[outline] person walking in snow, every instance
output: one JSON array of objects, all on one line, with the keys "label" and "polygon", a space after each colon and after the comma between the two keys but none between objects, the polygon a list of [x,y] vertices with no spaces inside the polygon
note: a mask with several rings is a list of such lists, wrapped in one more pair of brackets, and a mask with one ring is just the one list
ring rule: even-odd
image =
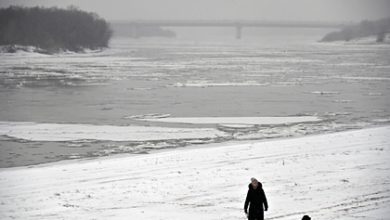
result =
[{"label": "person walking in snow", "polygon": [[[245,202],[244,209],[245,213],[247,214],[248,220],[264,220],[264,211],[268,211],[268,205],[266,196],[261,183],[255,178],[251,178],[251,182],[248,187],[249,187]],[[249,207],[249,214],[248,211],[248,205]]]}]

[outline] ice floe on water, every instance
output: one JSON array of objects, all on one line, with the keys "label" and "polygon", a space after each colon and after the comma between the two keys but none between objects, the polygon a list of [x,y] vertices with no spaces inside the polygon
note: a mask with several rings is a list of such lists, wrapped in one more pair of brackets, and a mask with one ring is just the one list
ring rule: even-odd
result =
[{"label": "ice floe on water", "polygon": [[381,123],[386,123],[390,122],[390,118],[377,118],[379,119],[375,119],[371,120],[374,122]]},{"label": "ice floe on water", "polygon": [[322,95],[332,95],[339,94],[339,92],[337,91],[312,91],[311,94]]},{"label": "ice floe on water", "polygon": [[383,96],[383,93],[379,92],[370,92],[369,91],[368,96]]},{"label": "ice floe on water", "polygon": [[271,85],[268,83],[260,83],[255,81],[235,82],[221,82],[201,81],[187,81],[189,82],[181,83],[179,82],[174,84],[173,87],[228,87],[251,86],[264,86]]},{"label": "ice floe on water", "polygon": [[230,136],[223,131],[238,131],[238,132],[255,130],[256,125],[279,125],[299,123],[316,122],[322,121],[319,117],[311,116],[281,117],[202,117],[180,118],[170,118],[168,114],[163,114],[154,113],[150,114],[129,116],[128,118],[143,121],[154,122],[177,123],[183,123],[204,125],[205,124],[213,124],[218,125],[214,128],[191,128],[169,127],[145,126],[138,126],[132,125],[128,126],[106,125],[78,124],[45,123],[23,122],[0,122],[0,135],[32,141],[81,141],[83,142],[92,140],[111,141],[148,141],[159,140],[210,139]]},{"label": "ice floe on water", "polygon": [[158,150],[162,149],[171,148],[175,145],[174,144],[169,142],[163,141],[159,142],[146,142],[142,144],[137,145],[131,144],[123,145],[119,145],[119,146],[114,144],[110,146],[107,146],[106,148],[93,153],[94,155],[92,156],[105,156],[114,154],[125,153],[145,153],[151,150]]},{"label": "ice floe on water", "polygon": [[293,116],[289,117],[174,117],[160,118],[156,118],[138,119],[141,120],[156,122],[178,123],[199,124],[215,124],[239,127],[245,125],[264,125],[287,124],[296,123],[313,122],[317,122],[321,121],[321,118],[314,116]]},{"label": "ice floe on water", "polygon": [[309,126],[303,123],[294,124],[289,126],[259,126],[255,127],[252,131],[249,130],[245,132],[241,132],[237,131],[233,133],[234,139],[239,140],[256,140],[276,138],[282,138],[302,136],[312,134],[323,133],[327,133],[340,131],[352,129],[358,129],[362,128],[368,124],[364,124],[358,123],[353,125],[343,124],[337,124],[329,120],[328,122],[320,124],[313,124]]},{"label": "ice floe on water", "polygon": [[357,76],[333,76],[335,77],[330,77],[333,78],[338,79],[355,80],[364,80],[362,81],[375,80],[379,81],[386,80],[384,81],[390,80],[390,77],[373,77]]},{"label": "ice floe on water", "polygon": [[211,138],[215,138],[223,136],[227,136],[227,134],[216,129],[210,128],[171,128],[163,127],[141,126],[124,126],[102,125],[78,124],[32,123],[34,122],[0,122],[0,135],[33,141],[64,141],[87,140],[134,141],[166,140],[177,139],[190,139]]},{"label": "ice floe on water", "polygon": [[[142,115],[132,118],[127,122],[137,124],[124,126],[114,125],[70,124],[0,121],[0,140],[5,141],[5,147],[17,153],[8,153],[0,154],[0,167],[5,167],[27,165],[39,163],[81,158],[86,158],[106,156],[117,154],[144,154],[167,149],[182,148],[193,145],[216,143],[226,143],[238,141],[258,140],[293,137],[363,128],[374,124],[379,125],[389,124],[388,118],[378,116],[377,120],[368,121],[363,123],[355,120],[348,123],[338,121],[336,113],[321,114],[321,117],[311,116],[281,117],[219,117],[209,120],[214,117],[203,117],[191,118],[185,122],[200,122],[196,124],[191,124],[182,122],[164,122],[158,120],[178,119],[176,118],[157,118],[164,114],[155,113]],[[348,115],[348,113],[339,112],[338,114]],[[275,118],[279,118],[276,122]]]},{"label": "ice floe on water", "polygon": [[327,116],[341,116],[350,115],[353,113],[349,112],[325,112],[324,115]]},{"label": "ice floe on water", "polygon": [[338,103],[349,103],[354,101],[347,99],[342,99],[340,100],[333,100],[333,102]]},{"label": "ice floe on water", "polygon": [[135,115],[127,116],[123,117],[126,119],[148,119],[163,118],[170,117],[170,114],[154,113],[150,113],[148,114]]}]

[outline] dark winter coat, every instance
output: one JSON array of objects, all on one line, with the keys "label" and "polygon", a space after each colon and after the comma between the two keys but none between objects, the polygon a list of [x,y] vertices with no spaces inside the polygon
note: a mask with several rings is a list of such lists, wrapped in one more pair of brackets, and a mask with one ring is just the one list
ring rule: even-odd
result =
[{"label": "dark winter coat", "polygon": [[263,220],[264,218],[264,209],[266,210],[268,209],[268,205],[267,201],[266,196],[263,189],[262,190],[262,185],[260,182],[258,186],[255,190],[250,183],[249,185],[249,189],[246,198],[244,208],[246,214],[248,210],[248,206],[249,204],[249,208],[248,219],[253,220],[251,219]]}]

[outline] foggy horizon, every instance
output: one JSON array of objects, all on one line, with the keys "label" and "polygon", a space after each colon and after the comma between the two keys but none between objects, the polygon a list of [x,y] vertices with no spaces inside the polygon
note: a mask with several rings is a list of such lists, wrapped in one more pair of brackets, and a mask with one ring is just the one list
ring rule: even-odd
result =
[{"label": "foggy horizon", "polygon": [[152,0],[129,0],[131,1],[117,0],[108,2],[100,0],[91,2],[87,1],[67,0],[61,1],[35,0],[31,1],[23,0],[5,0],[0,3],[2,8],[14,5],[30,7],[36,6],[65,8],[72,5],[83,10],[96,13],[100,16],[110,21],[147,20],[253,20],[276,21],[295,21],[324,22],[357,22],[363,20],[371,20],[378,19],[390,16],[390,1],[386,0],[369,1],[365,0],[297,0],[293,1],[277,0],[247,0],[243,1],[231,0],[216,0],[210,1],[202,0],[198,1],[180,0],[168,0],[163,2]]}]

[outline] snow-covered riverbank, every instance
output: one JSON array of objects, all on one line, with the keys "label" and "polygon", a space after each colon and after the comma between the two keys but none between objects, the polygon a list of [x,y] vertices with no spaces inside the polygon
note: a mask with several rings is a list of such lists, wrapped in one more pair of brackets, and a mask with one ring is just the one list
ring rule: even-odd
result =
[{"label": "snow-covered riverbank", "polygon": [[37,166],[0,169],[0,219],[196,219],[244,219],[243,204],[250,176],[254,176],[261,180],[269,200],[270,209],[266,214],[266,219],[300,219],[303,214],[308,214],[315,219],[383,219],[390,215],[390,137],[390,126],[289,139],[220,146],[203,147],[198,149],[180,149],[150,154],[125,157],[113,157],[46,164]]}]

